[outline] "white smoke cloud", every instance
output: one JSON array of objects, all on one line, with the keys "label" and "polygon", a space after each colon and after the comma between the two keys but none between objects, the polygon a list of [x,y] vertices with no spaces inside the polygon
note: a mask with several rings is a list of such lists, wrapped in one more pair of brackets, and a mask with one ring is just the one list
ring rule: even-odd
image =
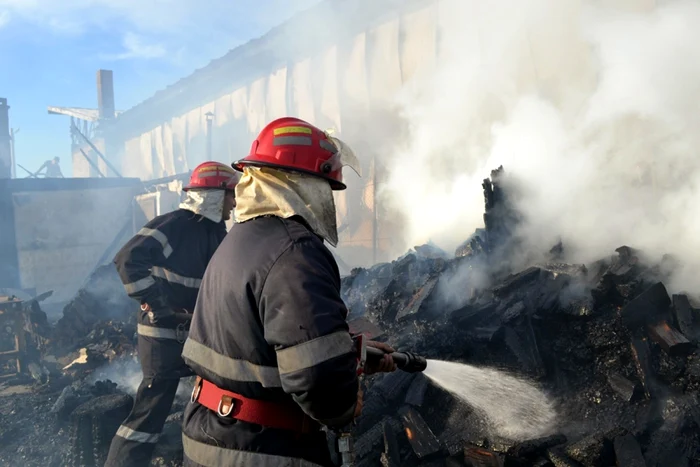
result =
[{"label": "white smoke cloud", "polygon": [[691,289],[700,270],[699,208],[700,161],[695,148],[699,147],[700,111],[700,4],[692,1],[667,1],[652,10],[643,2],[600,2],[577,0],[496,0],[486,3],[467,0],[451,3],[449,14],[442,15],[443,55],[434,72],[405,87],[396,100],[409,127],[406,143],[395,150],[383,196],[407,218],[406,246],[432,240],[444,248],[453,248],[483,223],[483,196],[480,181],[501,164],[516,177],[524,192],[517,203],[527,219],[522,229],[531,251],[547,251],[560,235],[573,260],[588,261],[610,253],[623,243],[659,255],[670,252],[686,263],[673,286]]}]

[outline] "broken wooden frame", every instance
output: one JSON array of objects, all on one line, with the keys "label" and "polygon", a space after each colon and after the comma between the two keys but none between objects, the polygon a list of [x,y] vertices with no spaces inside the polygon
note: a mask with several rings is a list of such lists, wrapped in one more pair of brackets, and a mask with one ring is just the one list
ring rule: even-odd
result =
[{"label": "broken wooden frame", "polygon": [[22,301],[14,297],[0,296],[0,380],[16,377],[24,371],[26,356],[26,344],[24,332],[24,323],[25,319],[22,310]]}]

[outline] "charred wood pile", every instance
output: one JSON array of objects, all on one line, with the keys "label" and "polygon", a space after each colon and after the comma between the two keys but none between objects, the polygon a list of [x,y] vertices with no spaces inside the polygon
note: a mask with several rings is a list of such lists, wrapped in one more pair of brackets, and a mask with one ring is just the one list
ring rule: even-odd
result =
[{"label": "charred wood pile", "polygon": [[423,255],[420,249],[393,262],[355,271],[343,280],[343,295],[351,310],[352,327],[365,330],[398,349],[409,350],[430,359],[462,362],[481,367],[497,368],[537,383],[557,405],[557,416],[547,435],[506,439],[493,429],[487,416],[437,386],[422,374],[397,373],[367,377],[364,410],[355,428],[357,466],[413,466],[683,466],[700,465],[700,353],[696,348],[700,333],[700,311],[686,294],[670,294],[665,286],[670,264],[645,264],[642,253],[623,245],[612,256],[588,265],[561,263],[562,244],[551,249],[549,259],[518,271],[509,270],[508,256],[518,249],[517,226],[519,218],[509,204],[500,183],[503,173],[500,169],[484,182],[486,203],[485,226],[457,249],[454,259]]},{"label": "charred wood pile", "polygon": [[128,389],[109,381],[100,381],[92,376],[110,363],[133,360],[136,346],[135,304],[125,294],[112,264],[97,269],[63,311],[63,316],[55,326],[50,326],[37,300],[16,304],[6,314],[22,325],[2,328],[8,333],[8,342],[0,335],[1,345],[19,347],[19,370],[0,379],[0,465],[53,466],[76,466],[103,465],[109,444],[119,425],[131,409],[131,397],[123,392]]},{"label": "charred wood pile", "polygon": [[[700,311],[695,297],[669,289],[669,273],[675,264],[669,257],[660,264],[648,262],[641,252],[625,245],[593,264],[566,264],[566,246],[558,243],[544,260],[526,255],[517,231],[522,217],[508,200],[513,190],[501,168],[484,181],[484,228],[479,229],[451,254],[431,245],[421,245],[393,262],[355,270],[342,280],[342,294],[350,310],[351,329],[431,359],[468,364],[476,368],[494,368],[541,386],[556,409],[556,416],[544,429],[509,437],[495,426],[490,415],[441,388],[427,373],[396,373],[364,377],[364,409],[353,430],[356,466],[633,466],[666,467],[700,465],[700,355]],[[46,323],[38,303],[23,307],[22,330],[10,329],[23,340],[23,366],[10,377],[0,380],[0,464],[35,466],[103,465],[110,439],[131,406],[128,387],[107,380],[136,368],[135,303],[127,297],[112,264],[98,269],[64,310],[62,319],[53,328]],[[155,452],[154,465],[181,466],[180,426],[184,400],[178,400]],[[513,418],[513,423],[536,417],[536,413],[525,412]],[[330,446],[338,441],[329,433]]]}]

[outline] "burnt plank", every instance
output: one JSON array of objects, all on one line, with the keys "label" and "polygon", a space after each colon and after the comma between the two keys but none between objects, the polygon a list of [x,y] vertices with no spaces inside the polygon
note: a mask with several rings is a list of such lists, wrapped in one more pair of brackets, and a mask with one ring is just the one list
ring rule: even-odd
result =
[{"label": "burnt plank", "polygon": [[652,366],[650,349],[646,338],[634,338],[631,343],[631,347],[638,375],[642,383],[646,397],[651,399],[655,394],[655,378]]},{"label": "burnt plank", "polygon": [[638,258],[638,251],[627,246],[622,246],[614,250],[618,253],[618,257],[613,262],[609,270],[609,274],[620,277],[628,277],[635,269],[639,261]]},{"label": "burnt plank", "polygon": [[665,352],[672,356],[677,356],[688,355],[693,349],[693,345],[685,336],[675,329],[670,326],[665,320],[655,325],[649,325],[648,328],[650,337],[663,348]]},{"label": "burnt plank", "polygon": [[387,416],[381,421],[374,425],[368,430],[358,436],[354,444],[355,454],[359,460],[370,456],[373,452],[380,451],[383,444],[384,423],[395,426],[395,430],[401,429],[401,425],[393,417]]},{"label": "burnt plank", "polygon": [[665,318],[671,306],[671,300],[665,287],[660,281],[646,290],[627,304],[621,311],[622,321],[628,329],[633,330],[643,327],[648,324],[654,324]]},{"label": "burnt plank", "polygon": [[692,339],[695,337],[695,328],[693,308],[691,305],[687,295],[672,295],[672,301],[677,325],[682,333],[686,336]]},{"label": "burnt plank", "polygon": [[406,435],[414,452],[420,460],[440,452],[441,447],[439,441],[420,414],[415,410],[408,406],[404,406],[399,412],[403,423]]},{"label": "burnt plank", "polygon": [[405,403],[412,406],[417,407],[421,407],[424,401],[425,395],[429,382],[428,378],[421,373],[419,373],[412,382],[408,389],[405,399]]},{"label": "burnt plank", "polygon": [[409,373],[401,371],[394,371],[396,372],[387,373],[375,384],[376,388],[383,397],[386,402],[391,402],[398,401],[405,396],[404,395],[413,381],[420,373]]},{"label": "burnt plank", "polygon": [[427,280],[427,281],[413,297],[406,307],[397,313],[396,318],[397,322],[401,322],[417,314],[420,310],[423,303],[433,292],[438,282],[439,276],[437,276]]},{"label": "burnt plank", "polygon": [[581,467],[582,464],[568,456],[565,452],[563,447],[555,447],[547,450],[547,457],[550,462],[556,467]]},{"label": "burnt plank", "polygon": [[646,463],[642,454],[640,446],[635,437],[629,433],[625,435],[616,437],[614,441],[614,448],[617,464],[615,465],[622,467],[646,467]]},{"label": "burnt plank", "polygon": [[492,289],[493,294],[498,297],[503,297],[508,295],[515,290],[537,279],[540,275],[541,269],[537,267],[531,267],[519,273],[511,275],[505,279],[502,283]]},{"label": "burnt plank", "polygon": [[539,351],[539,347],[532,326],[530,318],[527,317],[520,320],[513,326],[507,326],[505,329],[505,342],[527,372],[537,377],[540,377],[546,374],[543,361]]},{"label": "burnt plank", "polygon": [[382,423],[384,439],[384,451],[381,455],[381,463],[383,467],[401,467],[401,457],[399,444],[394,427],[386,421]]},{"label": "burnt plank", "polygon": [[519,458],[533,459],[545,454],[548,449],[567,442],[566,436],[562,434],[556,434],[551,436],[525,441],[518,444],[508,449],[507,454],[514,457]]},{"label": "burnt plank", "polygon": [[641,391],[639,385],[631,381],[618,373],[615,372],[608,375],[608,382],[610,386],[624,402],[632,402],[637,398]]},{"label": "burnt plank", "polygon": [[594,467],[612,465],[615,457],[613,441],[616,437],[624,434],[624,430],[620,429],[616,429],[603,433],[597,433],[586,437],[572,444],[568,445],[565,449],[566,454],[571,458],[581,463],[586,467]]},{"label": "burnt plank", "polygon": [[462,457],[452,456],[447,458],[446,457],[444,467],[465,467],[466,465]]},{"label": "burnt plank", "polygon": [[464,458],[466,465],[473,467],[505,467],[505,460],[503,455],[480,447],[472,446],[468,446],[464,448]]}]

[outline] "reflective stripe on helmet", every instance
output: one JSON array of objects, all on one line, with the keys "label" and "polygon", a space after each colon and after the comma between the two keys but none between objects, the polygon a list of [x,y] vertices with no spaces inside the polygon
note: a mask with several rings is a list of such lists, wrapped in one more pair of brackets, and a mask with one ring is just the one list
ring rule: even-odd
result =
[{"label": "reflective stripe on helmet", "polygon": [[312,135],[312,129],[308,127],[302,126],[289,126],[287,127],[277,128],[273,130],[273,135],[276,136],[284,134],[293,133],[302,133]]},{"label": "reflective stripe on helmet", "polygon": [[312,138],[304,136],[281,136],[273,138],[273,146],[283,146],[287,145],[292,146],[312,146]]}]

